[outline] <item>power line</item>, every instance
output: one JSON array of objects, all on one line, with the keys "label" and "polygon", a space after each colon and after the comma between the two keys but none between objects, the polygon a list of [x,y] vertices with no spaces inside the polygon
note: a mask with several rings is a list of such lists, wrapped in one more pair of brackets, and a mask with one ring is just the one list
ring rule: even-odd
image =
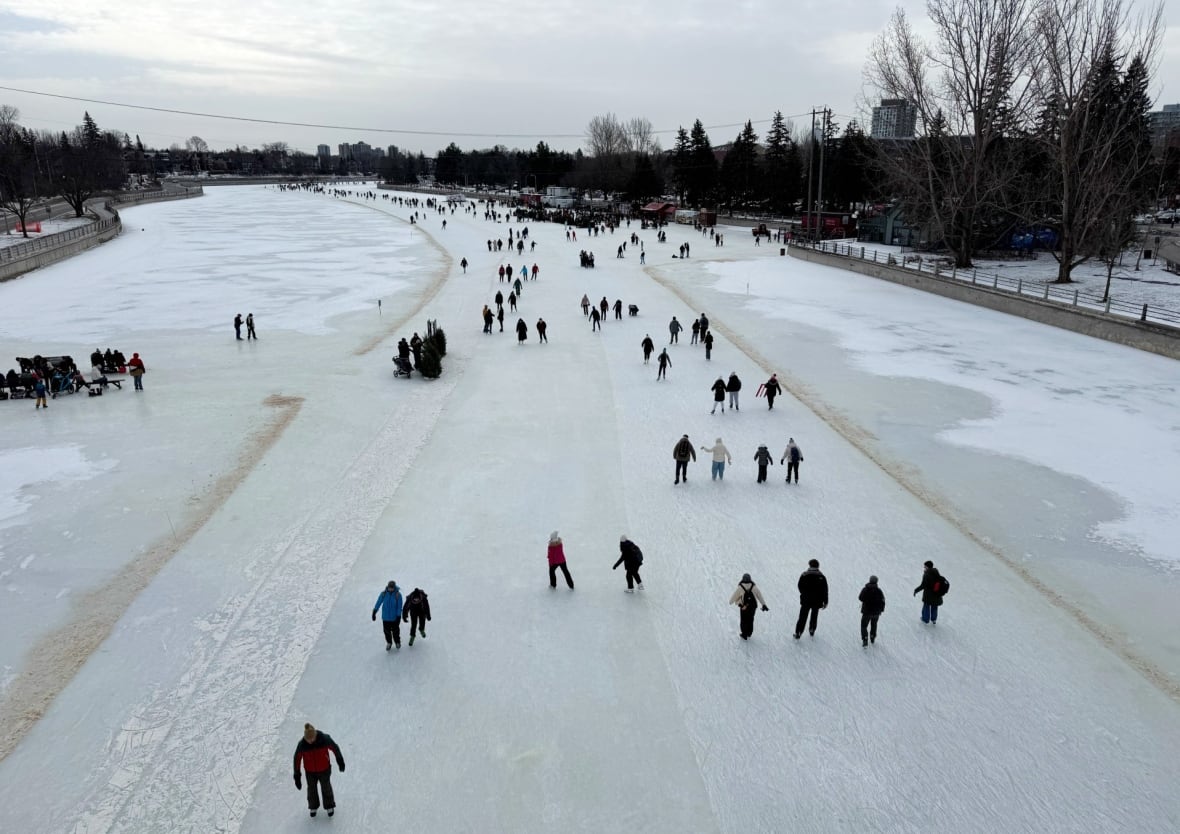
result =
[{"label": "power line", "polygon": [[[0,86],[0,90],[36,96],[176,115],[280,126],[297,127],[365,133],[376,133],[440,137],[523,139],[585,139],[585,133],[489,133],[416,129],[378,128],[337,125],[266,119],[174,109],[96,99],[4,86]],[[745,122],[703,126],[707,130],[743,127]],[[650,131],[654,134],[675,134],[681,128]],[[808,113],[801,113],[782,117],[786,119],[800,118]],[[773,119],[748,120],[753,124],[767,123]]]}]

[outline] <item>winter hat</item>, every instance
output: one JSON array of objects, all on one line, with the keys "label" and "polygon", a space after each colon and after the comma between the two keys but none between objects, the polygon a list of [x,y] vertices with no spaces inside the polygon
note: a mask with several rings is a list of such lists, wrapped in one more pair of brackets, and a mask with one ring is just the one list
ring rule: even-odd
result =
[{"label": "winter hat", "polygon": [[303,738],[309,743],[314,742],[318,731],[309,723],[305,723]]},{"label": "winter hat", "polygon": [[929,568],[933,568],[934,566],[933,562],[929,560],[928,560],[924,562],[924,566],[929,569]]},{"label": "winter hat", "polygon": [[556,543],[559,539],[559,534],[556,530],[551,533],[549,540],[550,543]]},{"label": "winter hat", "polygon": [[741,582],[742,583],[750,582],[751,584],[753,581],[749,573],[745,573],[742,577]]},{"label": "winter hat", "polygon": [[869,578],[868,583],[874,585],[878,583],[878,577],[872,574]]},{"label": "winter hat", "polygon": [[623,533],[620,537],[620,543],[625,542],[629,540],[627,535]]},{"label": "winter hat", "polygon": [[810,568],[819,568],[819,561],[816,559],[810,559],[808,563]]},{"label": "winter hat", "polygon": [[721,437],[717,437],[715,440],[715,443],[718,444],[722,444],[722,439]]},{"label": "winter hat", "polygon": [[395,581],[393,580],[389,580],[387,587],[388,590],[392,590],[396,589],[397,586]]}]

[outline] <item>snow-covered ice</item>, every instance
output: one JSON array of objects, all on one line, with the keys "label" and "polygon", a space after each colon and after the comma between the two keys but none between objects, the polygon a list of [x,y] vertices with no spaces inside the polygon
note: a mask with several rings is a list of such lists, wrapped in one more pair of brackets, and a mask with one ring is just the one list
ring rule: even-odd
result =
[{"label": "snow-covered ice", "polygon": [[[7,320],[0,345],[10,356],[116,347],[145,356],[147,391],[55,399],[43,414],[26,401],[2,402],[0,573],[4,750],[33,687],[17,676],[67,660],[76,624],[109,621],[110,634],[88,657],[0,765],[0,832],[264,832],[315,828],[291,783],[290,756],[306,720],[342,744],[349,770],[333,777],[340,809],[329,825],[348,831],[409,826],[428,831],[1165,831],[1180,828],[1180,639],[1174,628],[1177,517],[1168,497],[1177,463],[1175,362],[788,257],[733,233],[719,249],[686,227],[670,227],[667,245],[637,228],[567,244],[560,226],[529,224],[536,253],[492,255],[485,245],[508,227],[458,212],[408,225],[409,207],[240,186],[208,190],[201,199],[125,209],[126,234],[90,253],[0,286],[4,308],[39,311]],[[434,618],[425,640],[390,654],[368,612],[387,579],[429,591]],[[480,332],[479,312],[500,287],[493,270],[502,262],[542,267],[520,299],[531,339]],[[450,337],[441,380],[392,379],[394,342],[436,317]],[[711,363],[683,334],[665,383],[640,358],[644,332],[663,345],[672,314],[685,323],[705,310],[718,337]],[[833,589],[815,638],[792,639],[796,576],[818,557]],[[685,431],[699,448],[721,435],[736,459],[718,484],[698,460],[686,485],[673,487],[671,447]],[[912,595],[925,559],[934,559],[954,583],[937,628],[921,625]],[[856,595],[870,573],[879,574],[888,602],[877,645],[860,648]],[[748,570],[768,599],[747,644],[725,599]],[[591,332],[576,304],[583,294],[638,304],[641,314]],[[643,547],[645,591],[629,596],[613,565],[621,532]],[[544,542],[561,530],[577,590],[548,589]],[[710,383],[734,370],[744,379],[742,411],[710,416]],[[805,451],[800,485],[785,486],[777,457],[791,435]],[[649,269],[611,255],[630,230],[643,236]],[[789,387],[771,413],[753,392],[772,371]],[[755,485],[752,455],[761,442],[777,455],[768,485]],[[255,312],[260,341],[234,341],[233,313]],[[598,269],[578,269],[578,248],[597,251]],[[536,344],[536,317],[549,322],[550,345]],[[670,257],[688,239],[693,258]]]}]

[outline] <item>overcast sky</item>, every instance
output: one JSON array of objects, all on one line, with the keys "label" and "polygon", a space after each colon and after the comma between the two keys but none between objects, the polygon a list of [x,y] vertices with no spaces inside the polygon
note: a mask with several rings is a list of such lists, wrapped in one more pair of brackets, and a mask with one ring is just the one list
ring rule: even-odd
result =
[{"label": "overcast sky", "polygon": [[[155,3],[108,3],[97,0],[0,0],[0,86],[93,99],[251,118],[342,126],[325,128],[266,125],[150,112],[0,90],[0,103],[18,107],[24,125],[58,131],[76,126],[87,109],[102,128],[139,134],[146,146],[166,147],[198,134],[214,149],[284,141],[301,150],[359,140],[432,154],[452,140],[465,149],[495,145],[532,148],[541,139],[570,150],[583,145],[584,128],[592,116],[613,111],[620,119],[648,117],[669,148],[676,128],[700,117],[715,144],[733,139],[739,123],[751,118],[761,136],[776,109],[804,124],[812,107],[830,106],[841,126],[855,116],[867,122],[862,74],[867,49],[898,4],[895,0],[499,0],[416,0],[161,0]],[[1162,102],[1180,102],[1180,0],[1165,0],[1166,34],[1154,94]],[[916,23],[925,19],[922,0],[901,0]]]}]

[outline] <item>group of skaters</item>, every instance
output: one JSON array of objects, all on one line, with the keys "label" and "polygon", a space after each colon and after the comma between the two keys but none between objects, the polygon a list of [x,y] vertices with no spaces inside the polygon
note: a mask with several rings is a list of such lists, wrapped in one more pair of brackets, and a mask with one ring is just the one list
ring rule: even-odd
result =
[{"label": "group of skaters", "polygon": [[[678,485],[682,480],[687,483],[687,472],[688,462],[696,460],[695,448],[686,433],[674,446],[673,455],[676,466],[674,485]],[[726,464],[732,464],[732,455],[723,442],[721,437],[717,437],[713,446],[701,446],[700,449],[710,454],[712,459],[711,476],[714,481],[723,480]],[[788,443],[780,459],[780,465],[787,465],[786,483],[798,483],[799,466],[803,459],[801,450],[792,437]],[[757,465],[757,483],[764,483],[767,479],[767,467],[773,465],[773,458],[766,445],[759,445],[753,459]]]},{"label": "group of skaters", "polygon": [[[607,319],[611,310],[613,310],[615,320],[623,320],[623,303],[621,299],[616,299],[612,305],[605,296],[596,304],[591,302],[588,295],[584,294],[580,302],[580,306],[584,315],[591,323],[592,332],[596,330],[601,330],[601,323]],[[638,315],[639,307],[634,304],[628,304],[628,315],[634,317]]]},{"label": "group of skaters", "polygon": [[[499,276],[501,284],[506,281],[510,284],[508,296],[505,297],[502,290],[497,290],[493,300],[496,308],[494,313],[489,305],[484,304],[481,314],[483,322],[483,333],[490,334],[494,332],[494,325],[498,320],[500,332],[504,332],[505,310],[505,302],[509,311],[515,313],[519,302],[523,294],[523,280],[530,280],[530,269],[522,265],[519,277],[513,277],[513,267],[509,264],[499,266]],[[524,319],[519,317],[514,329],[518,338],[518,345],[523,345],[528,338],[529,328]],[[547,344],[547,322],[540,316],[535,324],[538,341]],[[539,266],[534,263],[531,270],[531,280],[537,280],[539,273]],[[521,234],[521,239],[527,236],[527,227]],[[513,234],[510,228],[509,233],[510,242]]]},{"label": "group of skaters", "polygon": [[242,333],[243,324],[245,324],[247,331],[246,340],[257,340],[254,318],[252,313],[248,313],[244,320],[240,313],[236,313],[233,322],[236,340],[243,340]]}]

